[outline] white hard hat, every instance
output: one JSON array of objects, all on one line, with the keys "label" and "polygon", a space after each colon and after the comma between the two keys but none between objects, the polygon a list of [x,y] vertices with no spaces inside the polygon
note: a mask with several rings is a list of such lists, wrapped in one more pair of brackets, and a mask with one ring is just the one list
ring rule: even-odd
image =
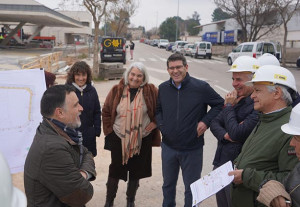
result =
[{"label": "white hard hat", "polygon": [[296,92],[297,92],[296,84],[295,79],[293,75],[290,71],[285,68],[279,66],[269,65],[264,65],[266,66],[261,66],[255,73],[251,81],[248,81],[248,83],[263,82],[269,82],[274,84],[278,84],[286,86],[292,89]]},{"label": "white hard hat", "polygon": [[297,104],[292,110],[290,117],[289,123],[287,123],[281,126],[281,130],[286,133],[288,134],[295,135],[300,135],[300,104]]},{"label": "white hard hat", "polygon": [[269,53],[266,53],[264,54],[256,60],[258,60],[260,64],[260,66],[269,65],[273,65],[280,66],[280,63],[278,59],[273,55]]},{"label": "white hard hat", "polygon": [[0,184],[1,182],[0,191],[0,198],[1,206],[4,207],[26,207],[27,205],[27,201],[25,196],[23,192],[13,186],[12,183],[10,171],[7,163],[4,157],[0,151]]},{"label": "white hard hat", "polygon": [[249,72],[253,73],[256,72],[260,65],[259,64],[258,60],[252,57],[248,56],[240,56],[234,61],[231,67],[227,72]]}]

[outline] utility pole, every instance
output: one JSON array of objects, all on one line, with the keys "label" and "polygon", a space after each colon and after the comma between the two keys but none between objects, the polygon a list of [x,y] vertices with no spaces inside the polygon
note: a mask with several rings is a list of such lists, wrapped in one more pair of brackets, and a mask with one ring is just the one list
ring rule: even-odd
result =
[{"label": "utility pole", "polygon": [[175,41],[177,41],[178,35],[178,23],[179,9],[179,0],[178,0],[178,4],[177,13],[176,28],[176,32]]},{"label": "utility pole", "polygon": [[158,24],[158,11],[156,11],[156,36],[157,34],[158,26],[157,28]]}]

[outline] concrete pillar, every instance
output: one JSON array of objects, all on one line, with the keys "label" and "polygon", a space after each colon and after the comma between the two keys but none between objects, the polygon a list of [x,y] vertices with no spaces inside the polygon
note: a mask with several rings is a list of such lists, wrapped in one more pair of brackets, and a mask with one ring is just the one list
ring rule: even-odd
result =
[{"label": "concrete pillar", "polygon": [[[10,40],[18,31],[20,29],[27,23],[25,22],[20,22],[12,31],[11,29],[9,33],[6,37],[1,43],[2,46],[4,46],[8,44]],[[21,41],[19,37],[17,41],[17,38],[15,38],[17,42],[18,41],[20,43],[22,43],[22,39]],[[8,28],[10,29],[9,26]]]},{"label": "concrete pillar", "polygon": [[26,40],[28,44],[45,26],[46,25],[39,25],[30,37]]}]

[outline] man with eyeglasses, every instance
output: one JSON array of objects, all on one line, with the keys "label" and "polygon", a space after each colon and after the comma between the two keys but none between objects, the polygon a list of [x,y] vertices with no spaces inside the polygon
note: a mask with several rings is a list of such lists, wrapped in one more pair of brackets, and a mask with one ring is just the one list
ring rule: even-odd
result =
[{"label": "man with eyeglasses", "polygon": [[[223,98],[212,89],[209,84],[204,81],[194,78],[189,75],[187,61],[183,55],[174,53],[167,59],[167,69],[170,76],[170,79],[159,86],[159,93],[156,114],[157,124],[163,136],[161,147],[162,147],[162,167],[164,183],[162,187],[163,191],[163,207],[172,207],[176,206],[175,200],[176,192],[176,186],[180,167],[182,171],[182,175],[185,186],[185,207],[192,207],[192,196],[190,188],[190,184],[200,178],[202,169],[204,137],[204,133],[207,129],[214,118],[221,110],[224,102]],[[208,106],[210,106],[210,110],[206,111]]]}]

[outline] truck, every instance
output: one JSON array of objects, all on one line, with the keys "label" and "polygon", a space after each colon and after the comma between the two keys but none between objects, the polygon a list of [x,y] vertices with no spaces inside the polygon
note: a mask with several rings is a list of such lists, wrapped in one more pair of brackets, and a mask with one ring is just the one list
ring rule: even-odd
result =
[{"label": "truck", "polygon": [[123,64],[126,64],[126,39],[121,37],[103,37],[101,40],[100,51],[101,63],[108,62],[123,62]]},{"label": "truck", "polygon": [[241,34],[241,30],[228,30],[226,31],[222,31],[221,36],[221,43],[223,44],[227,44],[236,45],[238,41],[240,38]]},{"label": "truck", "polygon": [[213,44],[220,44],[221,42],[221,33],[219,32],[206,32],[202,37],[202,41],[209,42],[211,42]]},{"label": "truck", "polygon": [[202,36],[202,40],[205,41],[210,42],[213,44],[229,44],[236,45],[238,41],[240,38],[241,34],[241,30],[225,30],[227,31],[211,32],[207,32],[203,35]]}]

